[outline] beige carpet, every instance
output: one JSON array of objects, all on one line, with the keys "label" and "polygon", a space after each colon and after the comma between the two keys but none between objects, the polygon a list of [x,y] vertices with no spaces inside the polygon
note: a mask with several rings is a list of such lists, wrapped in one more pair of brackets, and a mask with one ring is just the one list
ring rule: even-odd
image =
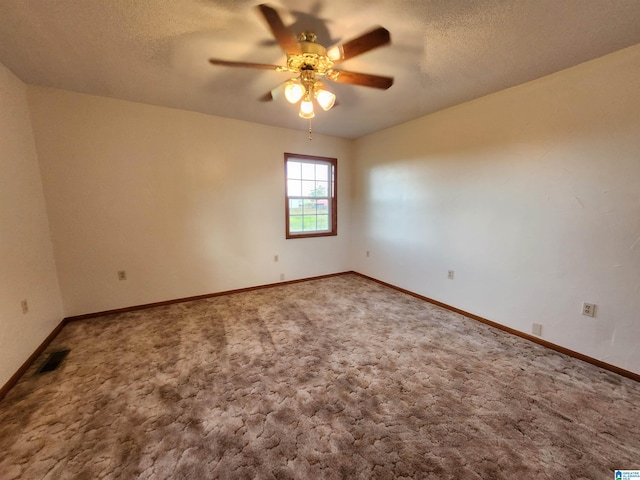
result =
[{"label": "beige carpet", "polygon": [[613,479],[613,469],[640,469],[640,384],[554,352],[351,274],[72,323],[66,326],[47,350],[72,349],[59,371],[34,375],[44,358],[39,359],[0,404],[0,479],[269,479],[408,478],[431,479]]}]

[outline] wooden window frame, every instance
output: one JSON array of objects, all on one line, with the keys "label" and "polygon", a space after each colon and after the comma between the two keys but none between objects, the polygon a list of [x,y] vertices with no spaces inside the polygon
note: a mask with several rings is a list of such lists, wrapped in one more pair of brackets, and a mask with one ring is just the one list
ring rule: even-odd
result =
[{"label": "wooden window frame", "polygon": [[[332,236],[337,236],[337,190],[338,186],[337,177],[337,159],[333,158],[291,153],[284,153],[285,201],[286,239],[293,239]],[[330,207],[330,216],[329,220],[330,226],[329,230],[323,231],[292,233],[290,230],[290,221],[288,183],[287,166],[289,160],[297,160],[312,162],[325,163],[330,165],[329,186],[329,190],[328,194]]]}]

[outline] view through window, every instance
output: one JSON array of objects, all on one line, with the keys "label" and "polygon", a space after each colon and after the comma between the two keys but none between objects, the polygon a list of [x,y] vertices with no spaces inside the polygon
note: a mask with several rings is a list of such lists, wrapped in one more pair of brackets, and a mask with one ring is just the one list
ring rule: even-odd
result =
[{"label": "view through window", "polygon": [[285,158],[286,186],[286,216],[287,238],[295,238],[333,235],[337,235],[337,197],[336,193],[337,159],[286,153]]}]

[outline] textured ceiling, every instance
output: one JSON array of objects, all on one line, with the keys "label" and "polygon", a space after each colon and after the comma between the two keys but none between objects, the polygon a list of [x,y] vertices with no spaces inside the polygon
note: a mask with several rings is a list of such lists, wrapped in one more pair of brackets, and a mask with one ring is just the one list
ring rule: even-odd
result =
[{"label": "textured ceiling", "polygon": [[[484,95],[528,81],[640,42],[640,0],[377,0],[307,1],[282,0],[270,2],[295,34],[311,29],[325,45],[351,39],[373,26],[382,25],[391,32],[392,44],[345,62],[340,68],[395,77],[395,83],[387,92],[358,86],[330,83],[338,98],[340,105],[328,112],[318,112],[312,124],[315,132],[354,138]],[[261,102],[259,98],[286,79],[288,74],[271,71],[212,66],[207,62],[210,57],[249,62],[283,64],[285,57],[254,7],[260,0],[1,0],[0,5],[0,61],[26,83],[201,112],[277,126],[306,130],[309,122],[298,118],[296,108],[283,101]]]}]

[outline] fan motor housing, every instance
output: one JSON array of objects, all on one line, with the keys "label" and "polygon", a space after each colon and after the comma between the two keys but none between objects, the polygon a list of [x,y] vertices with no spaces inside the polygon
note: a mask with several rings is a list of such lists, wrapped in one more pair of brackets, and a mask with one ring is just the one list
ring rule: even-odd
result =
[{"label": "fan motor housing", "polygon": [[333,63],[326,54],[326,48],[318,43],[307,41],[302,41],[299,43],[302,54],[287,54],[287,69],[293,72],[299,72],[303,70],[312,70],[321,75],[325,75],[333,67]]}]

